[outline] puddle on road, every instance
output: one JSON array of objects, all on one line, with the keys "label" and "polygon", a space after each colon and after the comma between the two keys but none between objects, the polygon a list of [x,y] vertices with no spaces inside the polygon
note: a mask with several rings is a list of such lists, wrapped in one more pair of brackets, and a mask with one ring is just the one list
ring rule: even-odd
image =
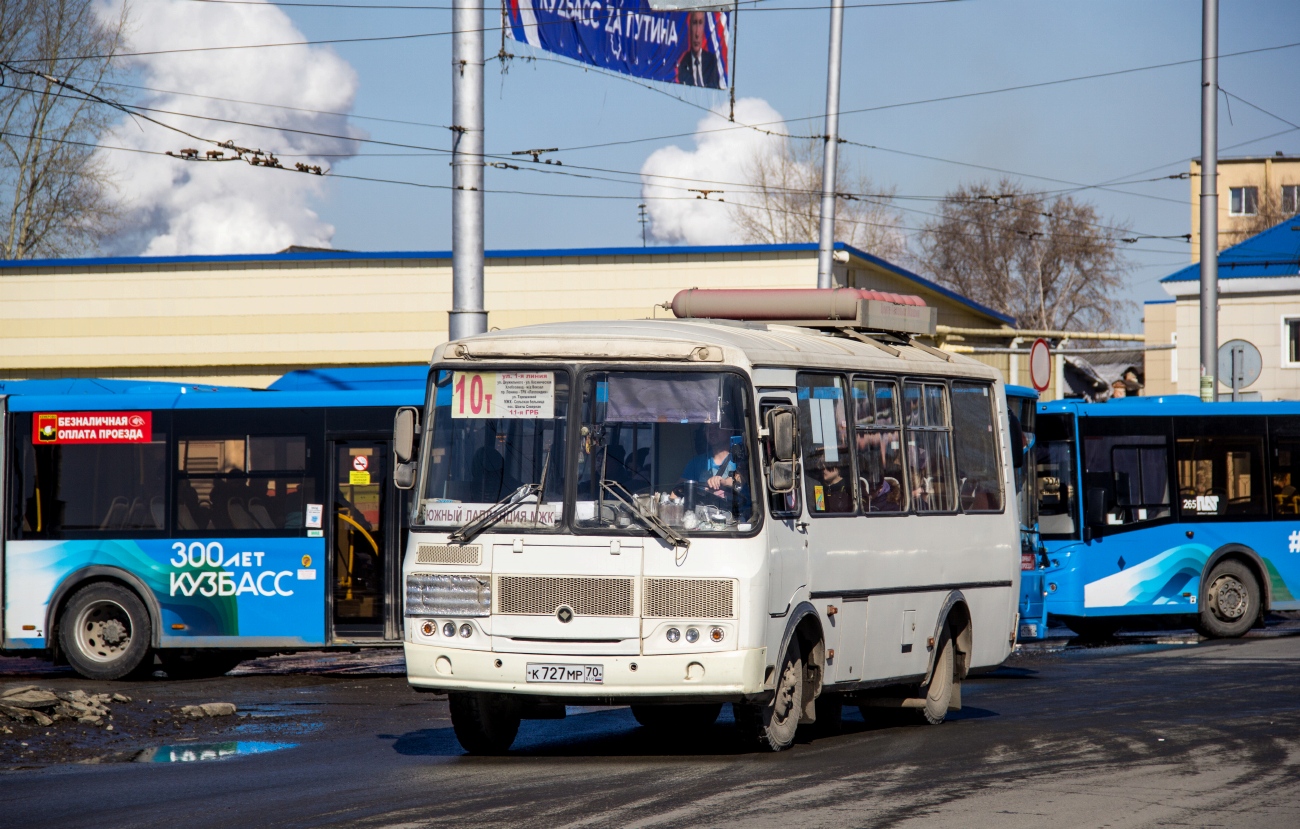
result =
[{"label": "puddle on road", "polygon": [[164,745],[142,751],[134,758],[134,762],[147,763],[180,763],[230,759],[236,757],[267,753],[296,747],[296,743],[285,743],[258,741],[228,741],[203,744],[184,744]]}]

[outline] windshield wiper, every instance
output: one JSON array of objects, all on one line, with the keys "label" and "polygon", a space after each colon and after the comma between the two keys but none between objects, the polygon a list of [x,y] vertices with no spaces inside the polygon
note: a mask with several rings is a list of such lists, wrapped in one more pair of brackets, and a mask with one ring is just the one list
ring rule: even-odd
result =
[{"label": "windshield wiper", "polygon": [[460,543],[466,543],[500,521],[531,495],[537,495],[532,523],[535,528],[540,517],[540,510],[545,501],[545,491],[552,446],[547,451],[543,461],[542,473],[538,483],[524,484],[500,500],[479,516],[464,525],[450,535],[450,540]]},{"label": "windshield wiper", "polygon": [[601,479],[600,484],[602,490],[621,503],[640,519],[645,526],[661,538],[677,547],[688,548],[691,540],[670,527],[657,516],[646,511],[636,504],[634,497],[618,482],[606,479]]},{"label": "windshield wiper", "polygon": [[464,544],[470,541],[479,534],[501,521],[529,496],[539,494],[543,488],[541,483],[529,483],[522,485],[481,514],[450,534],[450,540]]}]

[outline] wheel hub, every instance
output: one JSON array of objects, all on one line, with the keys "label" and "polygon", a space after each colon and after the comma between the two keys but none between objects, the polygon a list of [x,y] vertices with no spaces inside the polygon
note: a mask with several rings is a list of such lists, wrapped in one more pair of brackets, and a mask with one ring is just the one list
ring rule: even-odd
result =
[{"label": "wheel hub", "polygon": [[127,638],[128,633],[126,626],[116,618],[103,623],[101,630],[101,638],[104,643],[111,646],[118,646]]},{"label": "wheel hub", "polygon": [[1210,592],[1212,603],[1212,608],[1219,617],[1225,620],[1238,620],[1247,612],[1248,598],[1245,586],[1238,580],[1230,576],[1223,576],[1214,583]]},{"label": "wheel hub", "polygon": [[795,666],[791,663],[782,676],[781,683],[776,696],[773,714],[773,718],[778,721],[785,721],[790,714],[794,703],[794,692],[797,681],[795,674]]}]

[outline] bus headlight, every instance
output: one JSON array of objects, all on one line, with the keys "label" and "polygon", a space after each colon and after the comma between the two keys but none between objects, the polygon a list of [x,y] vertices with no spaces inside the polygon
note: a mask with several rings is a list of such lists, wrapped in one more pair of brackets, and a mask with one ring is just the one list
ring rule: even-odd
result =
[{"label": "bus headlight", "polygon": [[674,643],[680,640],[680,630],[674,627],[675,628],[669,628],[666,633],[667,642]]},{"label": "bus headlight", "polygon": [[686,632],[685,637],[687,642],[692,644],[698,641],[700,635],[698,629],[694,628],[689,628]]},{"label": "bus headlight", "polygon": [[449,574],[410,573],[406,578],[405,616],[439,616],[484,617],[490,615],[492,599],[490,578],[484,576]]}]

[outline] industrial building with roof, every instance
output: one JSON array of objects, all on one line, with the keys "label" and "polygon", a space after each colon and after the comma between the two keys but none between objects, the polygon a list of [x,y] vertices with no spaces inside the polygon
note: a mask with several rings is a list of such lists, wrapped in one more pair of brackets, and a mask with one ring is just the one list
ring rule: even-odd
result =
[{"label": "industrial building with roof", "polygon": [[[67,377],[150,378],[261,387],[289,371],[325,367],[426,363],[447,334],[452,284],[451,252],[377,252],[290,251],[277,254],[0,261],[0,379]],[[691,288],[790,288],[816,285],[817,246],[813,244],[488,251],[485,263],[485,303],[491,328],[507,328],[533,323],[672,316],[663,306],[680,290]],[[939,325],[963,330],[966,342],[1003,344],[1014,320],[892,263],[840,243],[835,252],[836,285],[918,295],[937,310]],[[1006,370],[1007,355],[991,354],[980,357]],[[988,340],[968,332],[988,330]]]}]

